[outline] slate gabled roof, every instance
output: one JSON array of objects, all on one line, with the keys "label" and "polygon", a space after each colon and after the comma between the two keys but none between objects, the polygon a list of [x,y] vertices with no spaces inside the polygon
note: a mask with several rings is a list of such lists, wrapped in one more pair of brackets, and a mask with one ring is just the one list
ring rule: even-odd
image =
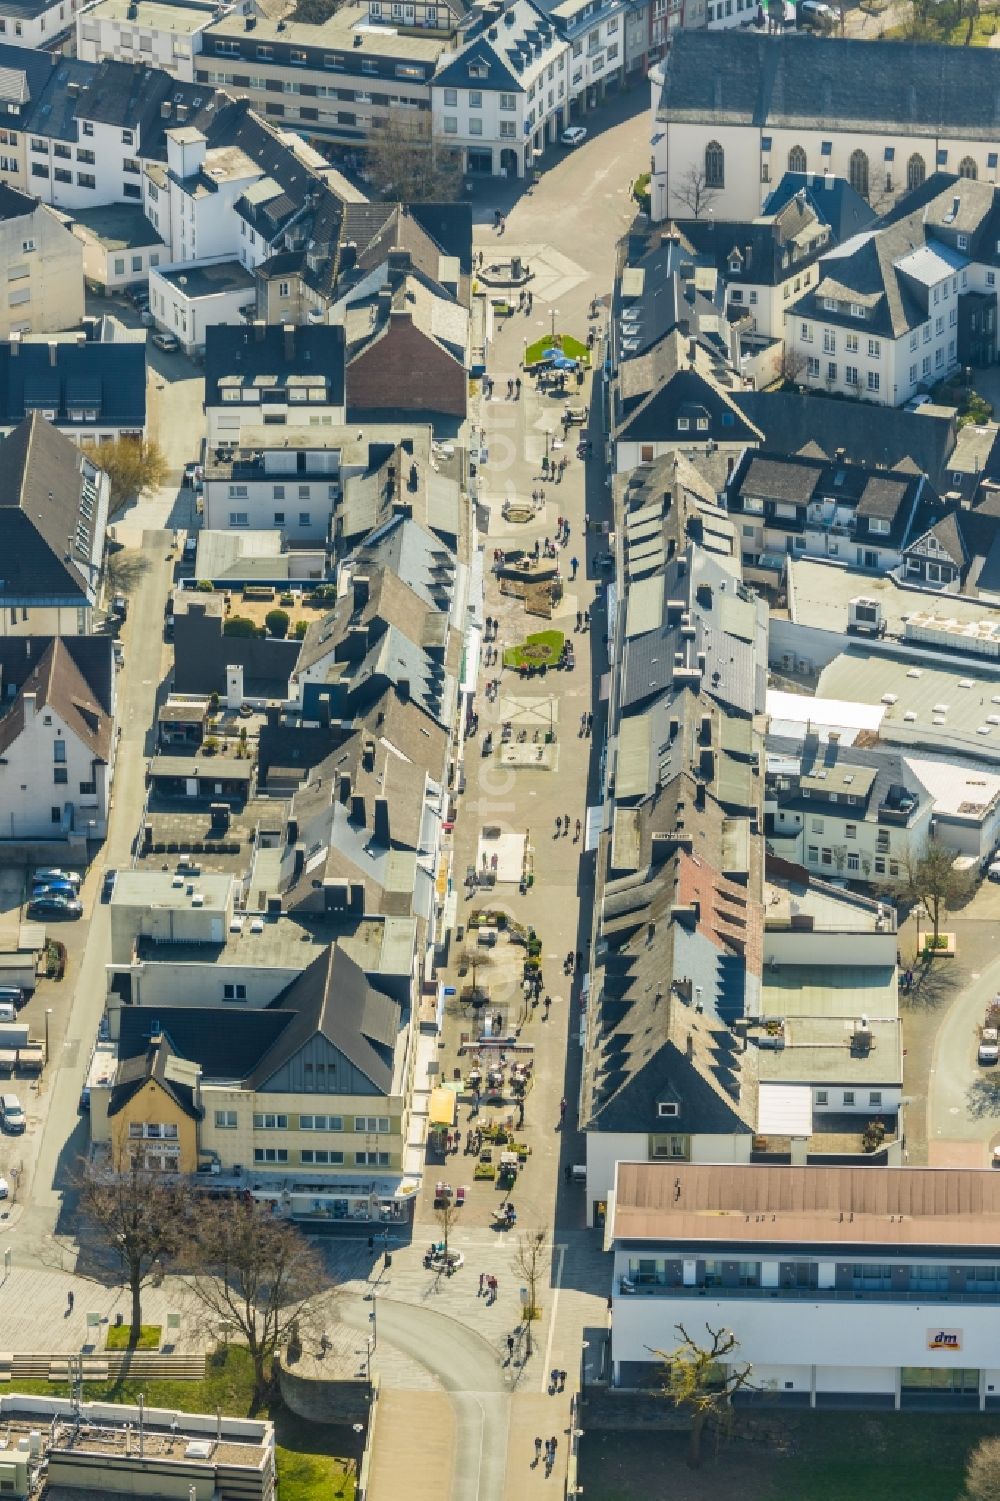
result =
[{"label": "slate gabled roof", "polygon": [[297,325],[294,330],[294,352],[291,360],[286,358],[284,329],[276,324],[262,328],[231,325],[211,325],[206,330],[205,353],[205,405],[215,406],[221,403],[220,383],[226,376],[238,376],[249,385],[257,376],[274,376],[280,384],[295,376],[316,375],[327,382],[327,405],[342,406],[344,398],[344,333],[341,326],[320,325]]},{"label": "slate gabled roof", "polygon": [[79,448],[36,412],[23,419],[0,446],[0,597],[27,599],[33,596],[77,598],[81,605],[93,601],[94,582],[69,539],[80,538],[90,559],[96,547],[95,527],[102,523],[97,504],[85,502],[86,469],[90,469]]},{"label": "slate gabled roof", "polygon": [[663,66],[664,78],[656,119],[755,126],[800,126],[811,131],[856,129],[872,137],[888,132],[922,137],[953,136],[995,141],[998,124],[997,99],[1000,94],[1000,56],[988,48],[956,48],[928,43],[866,41],[828,37],[776,37],[749,31],[680,30],[674,37]]},{"label": "slate gabled roof", "polygon": [[[523,78],[531,73],[533,64],[539,62],[556,35],[554,23],[530,0],[510,0],[504,7],[489,7],[467,32],[468,42],[439,69],[432,81],[432,87],[476,88],[485,91],[524,92]],[[470,67],[478,68],[478,72],[470,72]]]},{"label": "slate gabled roof", "polygon": [[[146,418],[146,382],[145,345],[141,342],[106,343],[91,339],[84,343],[55,342],[55,365],[51,361],[49,344],[42,342],[21,341],[14,355],[10,342],[0,343],[0,426],[14,427],[33,411],[55,410],[54,425],[72,422],[74,429],[88,427],[97,432],[111,428],[144,429]],[[69,408],[97,410],[94,419],[69,418]]]},{"label": "slate gabled roof", "polygon": [[786,171],[763,205],[762,215],[776,214],[792,199],[801,192],[819,219],[829,226],[834,242],[841,243],[871,225],[876,217],[874,210],[853,188],[846,179],[829,174],[801,173]]},{"label": "slate gabled roof", "polygon": [[201,1119],[204,1112],[195,1102],[195,1093],[192,1087],[171,1076],[169,1065],[176,1054],[168,1038],[162,1035],[150,1037],[146,1052],[123,1058],[119,1063],[108,1106],[108,1117],[118,1114],[148,1080],[153,1079],[187,1116],[195,1120]]},{"label": "slate gabled roof", "polygon": [[231,1007],[125,1007],[121,1013],[119,1051],[119,1080],[132,1091],[147,1077],[156,1055],[150,1040],[163,1035],[171,1054],[199,1064],[205,1080],[237,1080],[259,1090],[318,1032],[371,1082],[373,1094],[389,1094],[392,1086],[394,1049],[402,1019],[402,1006],[369,986],[363,972],[341,948],[330,944],[267,1008],[243,1010],[235,1020]]},{"label": "slate gabled roof", "polygon": [[[113,730],[110,678],[106,675],[111,659],[111,639],[95,638],[104,649],[105,671],[98,669],[85,674],[88,657],[76,648],[77,638],[20,638],[36,648],[37,660],[19,685],[19,690],[8,711],[0,720],[0,756],[25,729],[25,692],[35,692],[35,713],[47,706],[53,709],[88,750],[95,760],[107,764],[111,753]],[[5,651],[0,651],[0,661],[6,669]],[[4,682],[17,680],[9,678],[4,670]]]},{"label": "slate gabled roof", "polygon": [[402,1019],[401,1004],[372,989],[359,966],[338,945],[330,945],[276,998],[269,1010],[289,1012],[293,1018],[252,1070],[247,1083],[260,1090],[318,1032],[371,1082],[373,1093],[387,1095],[392,1091],[394,1050]]},{"label": "slate gabled roof", "polygon": [[848,460],[893,468],[904,458],[912,458],[938,491],[945,487],[946,460],[954,445],[954,419],[910,413],[899,408],[881,407],[861,402],[847,402],[818,394],[804,398],[795,393],[774,392],[762,393],[743,390],[733,393],[732,401],[763,434],[765,447],[772,452],[799,453],[808,442],[815,441],[826,455],[832,456],[842,448]]}]

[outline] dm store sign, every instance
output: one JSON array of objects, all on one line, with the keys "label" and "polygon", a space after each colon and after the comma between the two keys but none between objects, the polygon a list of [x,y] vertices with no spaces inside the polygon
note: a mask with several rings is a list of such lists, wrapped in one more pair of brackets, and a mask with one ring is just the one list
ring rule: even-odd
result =
[{"label": "dm store sign", "polygon": [[960,1351],[962,1347],[962,1331],[958,1329],[942,1329],[936,1328],[927,1330],[927,1347],[931,1350],[937,1350]]}]

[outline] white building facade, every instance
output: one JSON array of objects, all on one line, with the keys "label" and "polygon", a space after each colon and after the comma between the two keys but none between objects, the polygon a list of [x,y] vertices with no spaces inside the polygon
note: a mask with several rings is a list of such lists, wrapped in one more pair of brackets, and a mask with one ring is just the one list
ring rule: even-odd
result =
[{"label": "white building facade", "polygon": [[[612,1348],[614,1385],[633,1386],[653,1374],[659,1350],[673,1349],[679,1323],[696,1339],[705,1328],[732,1330],[738,1344],[737,1364],[752,1366],[752,1385],[778,1405],[992,1410],[1000,1404],[1000,1258],[994,1254],[998,1194],[988,1170],[878,1169],[747,1167],[735,1175],[726,1168],[651,1167],[624,1163],[618,1169],[615,1206]],[[640,1184],[648,1197],[651,1183],[655,1201],[640,1211],[635,1198]]]}]

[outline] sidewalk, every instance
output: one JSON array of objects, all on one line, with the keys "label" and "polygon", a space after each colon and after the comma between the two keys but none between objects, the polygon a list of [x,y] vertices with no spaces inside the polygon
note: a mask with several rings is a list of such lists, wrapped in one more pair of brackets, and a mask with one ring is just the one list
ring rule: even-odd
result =
[{"label": "sidewalk", "polygon": [[[107,1287],[88,1278],[39,1266],[13,1266],[8,1276],[0,1272],[0,1345],[6,1354],[75,1354],[88,1344],[103,1348],[108,1326],[114,1324],[119,1313],[127,1324],[131,1315],[131,1297],[127,1287]],[[205,1352],[214,1342],[203,1309],[193,1303],[191,1295],[177,1279],[167,1279],[160,1288],[150,1287],[144,1291],[142,1301],[143,1323],[162,1325],[166,1339],[167,1313],[181,1313],[181,1323],[170,1343],[176,1354],[189,1354]],[[98,1314],[103,1322],[97,1330],[87,1330],[87,1314]],[[68,1294],[74,1293],[74,1310],[68,1312]]]}]

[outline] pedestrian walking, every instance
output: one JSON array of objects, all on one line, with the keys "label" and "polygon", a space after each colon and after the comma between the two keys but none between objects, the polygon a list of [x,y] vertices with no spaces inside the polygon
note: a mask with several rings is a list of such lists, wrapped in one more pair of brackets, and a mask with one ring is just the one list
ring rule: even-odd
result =
[{"label": "pedestrian walking", "polygon": [[515,1344],[514,1335],[508,1334],[506,1342],[509,1362],[513,1357]]},{"label": "pedestrian walking", "polygon": [[581,834],[581,821],[578,816],[575,823],[575,829],[574,842],[579,841]]},{"label": "pedestrian walking", "polygon": [[556,837],[560,836],[562,825],[562,820],[560,816],[557,816],[555,820]]},{"label": "pedestrian walking", "polygon": [[75,1294],[71,1289],[67,1296],[67,1315],[72,1314],[75,1302]]},{"label": "pedestrian walking", "polygon": [[486,1278],[486,1274],[482,1271],[479,1275],[479,1281],[478,1296],[482,1296],[484,1289],[484,1285]]},{"label": "pedestrian walking", "polygon": [[585,609],[584,614],[584,628],[585,630],[589,629],[591,621],[590,613],[589,609]]},{"label": "pedestrian walking", "polygon": [[556,1436],[552,1436],[549,1442],[550,1446],[551,1463],[554,1465],[555,1461],[558,1441]]},{"label": "pedestrian walking", "polygon": [[576,620],[575,631],[580,632],[582,625],[582,611],[578,610],[576,613]]},{"label": "pedestrian walking", "polygon": [[540,1462],[543,1445],[543,1441],[541,1437],[536,1436],[534,1441],[535,1449],[535,1456],[533,1464],[536,1467]]},{"label": "pedestrian walking", "polygon": [[515,387],[516,399],[520,399],[522,382],[520,377],[515,379]]},{"label": "pedestrian walking", "polygon": [[587,724],[586,731],[588,738],[590,735],[592,730],[593,720],[593,713],[588,711],[587,716]]},{"label": "pedestrian walking", "polygon": [[575,579],[577,574],[579,564],[578,563],[578,558],[574,557],[571,560],[572,578]]},{"label": "pedestrian walking", "polygon": [[565,1120],[567,1107],[567,1102],[565,1098],[563,1098],[560,1103],[559,1114],[559,1121],[560,1127],[563,1125]]},{"label": "pedestrian walking", "polygon": [[567,814],[564,819],[564,828],[563,830],[564,836],[568,834],[570,822],[570,816]]}]

